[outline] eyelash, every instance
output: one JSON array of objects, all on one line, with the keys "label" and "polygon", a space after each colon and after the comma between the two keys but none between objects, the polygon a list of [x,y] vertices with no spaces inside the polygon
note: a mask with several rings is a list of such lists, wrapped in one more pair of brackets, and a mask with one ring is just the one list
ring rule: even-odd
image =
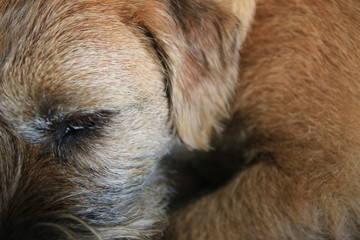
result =
[{"label": "eyelash", "polygon": [[73,136],[82,132],[85,133],[87,132],[85,131],[91,131],[96,129],[94,127],[84,126],[78,126],[71,123],[64,123],[63,126],[59,127],[56,134],[56,139],[58,144],[62,144],[66,138],[72,137]]},{"label": "eyelash", "polygon": [[62,136],[63,137],[65,137],[75,131],[83,130],[86,128],[83,126],[74,126],[70,124],[66,127],[66,128]]},{"label": "eyelash", "polygon": [[86,113],[69,116],[65,117],[60,120],[54,121],[49,128],[54,136],[52,141],[55,153],[56,156],[60,157],[64,155],[64,151],[73,148],[80,147],[80,143],[84,142],[81,140],[95,138],[100,136],[102,128],[109,123],[110,120],[114,113],[110,111],[100,111],[102,112],[90,113]]}]

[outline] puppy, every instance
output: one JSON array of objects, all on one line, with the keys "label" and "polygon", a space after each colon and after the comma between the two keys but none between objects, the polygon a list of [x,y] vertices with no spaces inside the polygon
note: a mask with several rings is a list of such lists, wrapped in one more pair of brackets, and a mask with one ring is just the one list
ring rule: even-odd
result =
[{"label": "puppy", "polygon": [[221,3],[204,0],[3,0],[0,5],[0,239],[154,239],[160,236],[167,222],[165,214],[167,187],[160,170],[159,161],[171,148],[174,142],[180,141],[192,149],[209,149],[212,134],[221,129],[221,120],[229,115],[229,105],[237,86],[239,50],[251,20],[254,5],[252,0],[239,1],[240,13],[237,17]]},{"label": "puppy", "polygon": [[219,166],[228,162],[240,162],[243,169],[224,186],[215,192],[196,201],[174,214],[168,233],[167,239],[246,240],[261,239],[268,240],[311,239],[316,240],[343,239],[360,239],[360,182],[359,178],[360,168],[360,32],[360,2],[355,0],[344,1],[268,0],[258,0],[255,21],[242,53],[241,67],[236,96],[232,106],[233,117],[222,136],[214,140],[214,149],[206,156],[210,162],[218,161]]}]

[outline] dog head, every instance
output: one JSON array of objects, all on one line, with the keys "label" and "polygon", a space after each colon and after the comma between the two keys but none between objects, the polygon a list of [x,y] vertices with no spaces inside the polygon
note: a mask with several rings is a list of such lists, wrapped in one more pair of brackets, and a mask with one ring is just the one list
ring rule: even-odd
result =
[{"label": "dog head", "polygon": [[163,198],[166,190],[158,171],[157,161],[168,152],[174,139],[178,138],[191,148],[208,149],[212,133],[221,129],[220,121],[228,116],[228,107],[237,81],[239,46],[246,30],[235,16],[210,1],[132,0],[85,0],[81,1],[49,0],[4,0],[0,7],[0,237],[10,239],[95,239],[148,238],[159,234],[166,223]]}]

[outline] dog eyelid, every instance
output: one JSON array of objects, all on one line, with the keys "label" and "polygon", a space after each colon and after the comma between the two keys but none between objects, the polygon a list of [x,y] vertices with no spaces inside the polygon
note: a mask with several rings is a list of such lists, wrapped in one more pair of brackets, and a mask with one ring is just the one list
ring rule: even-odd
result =
[{"label": "dog eyelid", "polygon": [[55,118],[52,122],[52,125],[63,124],[67,123],[67,125],[75,130],[80,130],[84,128],[93,126],[94,125],[102,125],[107,123],[116,113],[115,111],[107,110],[102,110],[100,111],[86,111],[82,112],[70,113],[60,117]]},{"label": "dog eyelid", "polygon": [[103,133],[102,133],[101,129],[110,123],[113,116],[117,114],[117,112],[105,110],[95,112],[93,111],[73,113],[57,119],[52,121],[51,125],[48,130],[52,131],[53,137],[51,141],[55,151],[56,156],[63,156],[64,152],[68,151],[69,147],[73,147],[80,146],[77,144],[84,144],[83,140],[93,138],[101,137]]},{"label": "dog eyelid", "polygon": [[110,122],[111,118],[116,114],[116,112],[107,110],[103,110],[101,111],[95,111],[81,112],[69,114],[62,117],[59,117],[51,121],[50,125],[48,129],[52,132],[54,132],[56,138],[64,138],[71,135],[73,133],[83,132],[95,130],[99,130]]},{"label": "dog eyelid", "polygon": [[86,128],[83,126],[75,126],[71,124],[67,124],[69,125],[65,128],[63,135],[61,136],[64,137],[69,134],[73,131],[83,130]]}]

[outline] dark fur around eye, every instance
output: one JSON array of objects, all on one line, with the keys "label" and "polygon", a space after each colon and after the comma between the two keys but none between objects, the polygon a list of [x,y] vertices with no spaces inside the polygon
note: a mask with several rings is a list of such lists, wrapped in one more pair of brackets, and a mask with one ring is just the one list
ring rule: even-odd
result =
[{"label": "dark fur around eye", "polygon": [[108,124],[112,117],[115,113],[112,111],[100,111],[98,112],[89,112],[77,113],[66,116],[58,120],[52,122],[50,129],[53,135],[52,140],[52,144],[56,156],[60,157],[66,155],[66,152],[71,152],[77,149],[85,149],[86,145],[86,140],[93,139],[100,137],[102,133],[101,130]]}]

